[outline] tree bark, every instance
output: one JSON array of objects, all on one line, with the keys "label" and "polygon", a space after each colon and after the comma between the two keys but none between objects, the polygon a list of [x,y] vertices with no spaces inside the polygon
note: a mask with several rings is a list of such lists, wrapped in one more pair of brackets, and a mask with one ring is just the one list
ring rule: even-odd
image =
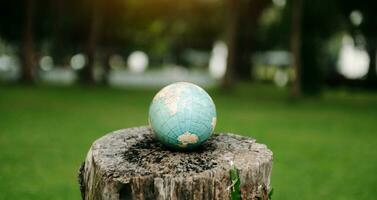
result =
[{"label": "tree bark", "polygon": [[265,145],[256,143],[254,139],[232,134],[215,134],[199,149],[190,152],[169,150],[153,139],[153,133],[149,127],[144,126],[116,131],[104,136],[93,143],[89,151],[85,162],[80,169],[79,179],[82,198],[86,200],[107,200],[130,199],[136,200],[153,199],[163,200],[168,199],[176,200],[181,199],[223,199],[229,200],[232,187],[232,181],[230,177],[231,161],[238,170],[240,183],[240,192],[242,199],[260,199],[267,200],[270,189],[270,178],[272,167],[272,153]]},{"label": "tree bark", "polygon": [[33,32],[33,18],[35,6],[35,4],[34,0],[26,0],[25,11],[24,26],[22,35],[21,52],[21,61],[22,65],[21,76],[21,82],[27,83],[29,84],[34,82],[35,78],[35,57],[34,53]]},{"label": "tree bark", "polygon": [[301,20],[302,4],[302,0],[292,0],[292,16],[291,41],[292,65],[294,72],[294,77],[293,84],[291,90],[291,96],[295,98],[301,96],[301,42]]}]

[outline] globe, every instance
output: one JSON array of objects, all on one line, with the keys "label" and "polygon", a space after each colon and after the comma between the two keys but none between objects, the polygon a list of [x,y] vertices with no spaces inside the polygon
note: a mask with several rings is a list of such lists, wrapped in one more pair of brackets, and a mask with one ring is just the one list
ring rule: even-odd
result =
[{"label": "globe", "polygon": [[178,82],[169,85],[160,90],[154,97],[149,109],[149,122],[150,126],[153,131],[155,138],[168,147],[176,149],[192,149],[199,146],[209,138],[213,132],[216,124],[216,109],[213,101],[206,91],[194,84],[186,82]]}]

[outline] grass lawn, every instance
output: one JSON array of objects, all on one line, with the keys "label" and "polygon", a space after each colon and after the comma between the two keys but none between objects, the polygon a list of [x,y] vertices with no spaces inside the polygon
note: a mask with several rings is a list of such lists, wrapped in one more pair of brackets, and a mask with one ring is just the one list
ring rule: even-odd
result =
[{"label": "grass lawn", "polygon": [[[272,185],[274,189],[273,199],[361,199],[376,199],[377,176],[377,93],[351,92],[346,90],[326,91],[322,97],[306,99],[296,102],[289,101],[284,90],[262,85],[241,85],[232,94],[214,90],[209,91],[217,105],[218,119],[217,132],[225,131],[238,133],[254,137],[260,142],[265,143],[274,151],[274,163],[272,179]],[[84,159],[91,144],[95,139],[110,131],[127,127],[143,125],[147,123],[147,110],[155,91],[122,90],[101,88],[55,87],[38,86],[34,87],[8,86],[0,86],[0,199],[80,199],[76,176],[76,172],[80,164]]]}]

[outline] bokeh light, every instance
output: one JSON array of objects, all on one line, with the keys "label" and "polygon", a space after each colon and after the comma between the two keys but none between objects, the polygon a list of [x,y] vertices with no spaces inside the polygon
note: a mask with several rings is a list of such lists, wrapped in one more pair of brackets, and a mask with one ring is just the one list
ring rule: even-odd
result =
[{"label": "bokeh light", "polygon": [[352,11],[350,15],[350,19],[353,25],[358,26],[362,23],[363,19],[362,13],[360,11],[356,10],[355,10],[353,11]]},{"label": "bokeh light", "polygon": [[11,64],[11,57],[7,55],[1,55],[0,58],[0,71],[6,71],[10,70]]},{"label": "bokeh light", "polygon": [[277,86],[282,87],[286,86],[288,84],[289,80],[289,76],[288,72],[280,69],[279,69],[275,72],[274,77],[274,81]]},{"label": "bokeh light", "polygon": [[50,56],[43,56],[40,60],[39,64],[41,69],[45,71],[48,71],[52,69],[54,65],[53,60],[54,59]]},{"label": "bokeh light", "polygon": [[367,74],[369,66],[370,59],[367,53],[363,48],[359,47],[355,47],[353,39],[349,36],[344,36],[342,42],[342,46],[339,54],[338,67],[339,72],[346,77],[352,79],[356,79],[364,77]]},{"label": "bokeh light", "polygon": [[145,71],[147,69],[149,61],[148,58],[147,54],[141,51],[135,51],[131,53],[128,58],[127,63],[129,70],[134,73],[141,73]]},{"label": "bokeh light", "polygon": [[74,70],[79,70],[83,68],[84,67],[86,63],[86,59],[85,55],[84,55],[80,53],[75,55],[71,58],[70,64],[71,66]]},{"label": "bokeh light", "polygon": [[223,77],[225,75],[227,62],[227,58],[228,52],[227,45],[222,41],[217,41],[214,45],[214,47],[212,51],[209,63],[209,71],[211,75],[215,78],[219,79]]}]

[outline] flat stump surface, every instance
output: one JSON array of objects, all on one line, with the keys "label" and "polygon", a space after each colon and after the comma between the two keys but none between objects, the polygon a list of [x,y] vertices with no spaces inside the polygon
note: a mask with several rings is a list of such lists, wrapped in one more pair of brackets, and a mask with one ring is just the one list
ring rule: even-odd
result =
[{"label": "flat stump surface", "polygon": [[89,151],[85,162],[80,170],[79,179],[83,199],[175,199],[229,199],[232,182],[230,178],[231,161],[238,170],[241,183],[241,193],[243,199],[268,199],[268,193],[270,189],[270,177],[272,166],[272,152],[263,144],[256,143],[254,139],[233,134],[227,133],[214,134],[199,148],[192,151],[178,151],[170,150],[154,139],[152,130],[147,126],[119,130],[106,135],[95,141]]}]

